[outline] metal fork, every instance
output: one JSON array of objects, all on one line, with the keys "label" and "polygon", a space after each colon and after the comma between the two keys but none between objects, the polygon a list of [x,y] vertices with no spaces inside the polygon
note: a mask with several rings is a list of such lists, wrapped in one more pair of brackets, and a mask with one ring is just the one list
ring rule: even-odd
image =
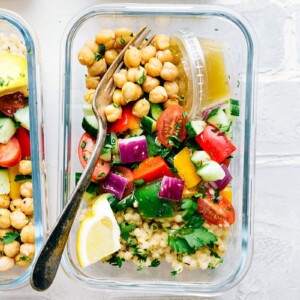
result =
[{"label": "metal fork", "polygon": [[93,100],[93,109],[97,119],[99,128],[94,150],[89,159],[83,173],[68,202],[61,214],[49,237],[41,250],[33,267],[30,280],[31,286],[36,290],[42,291],[47,289],[52,284],[58,269],[65,245],[78,210],[84,193],[90,182],[92,174],[103,147],[107,131],[107,124],[106,117],[104,113],[104,108],[108,105],[112,103],[112,95],[115,88],[113,78],[113,74],[119,71],[123,65],[123,58],[126,51],[132,44],[139,48],[151,30],[144,26],[122,50],[104,75],[97,88]]}]

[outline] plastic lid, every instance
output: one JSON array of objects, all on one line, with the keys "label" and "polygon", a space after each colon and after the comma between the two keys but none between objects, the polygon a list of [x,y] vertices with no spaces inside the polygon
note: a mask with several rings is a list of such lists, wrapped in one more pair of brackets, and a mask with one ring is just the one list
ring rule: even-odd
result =
[{"label": "plastic lid", "polygon": [[199,42],[198,39],[193,32],[188,29],[181,29],[174,34],[171,38],[171,47],[173,54],[175,63],[179,70],[179,93],[185,96],[179,99],[185,107],[190,120],[200,116],[201,114],[200,108],[202,103],[207,96],[207,92],[205,82],[207,79],[207,74],[204,55]]}]

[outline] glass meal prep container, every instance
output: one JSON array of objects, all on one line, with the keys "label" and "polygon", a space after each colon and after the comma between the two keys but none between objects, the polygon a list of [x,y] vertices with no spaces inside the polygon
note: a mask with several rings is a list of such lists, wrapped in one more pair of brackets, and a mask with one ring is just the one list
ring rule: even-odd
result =
[{"label": "glass meal prep container", "polygon": [[[79,50],[88,39],[92,39],[99,30],[126,27],[136,33],[142,26],[149,26],[153,33],[163,33],[169,36],[176,36],[181,32],[178,44],[183,43],[181,50],[184,56],[183,63],[188,79],[188,89],[190,113],[194,115],[200,114],[201,106],[208,101],[207,81],[209,80],[209,70],[205,63],[207,41],[215,41],[215,50],[222,45],[232,98],[240,100],[240,116],[233,125],[233,142],[237,148],[230,168],[232,175],[233,202],[236,213],[236,221],[231,230],[231,235],[227,241],[228,249],[221,265],[214,269],[190,271],[186,270],[174,277],[170,275],[171,267],[162,262],[158,268],[148,268],[138,272],[134,264],[126,263],[120,268],[99,262],[83,269],[78,264],[75,248],[77,231],[79,226],[79,212],[74,223],[62,261],[63,268],[68,276],[83,285],[93,289],[114,291],[125,290],[137,293],[145,292],[178,295],[214,295],[224,292],[237,284],[247,272],[251,261],[253,242],[253,200],[255,152],[255,109],[253,89],[255,57],[252,32],[246,22],[236,13],[219,7],[196,5],[169,5],[115,4],[113,5],[99,5],[88,8],[74,17],[66,31],[62,46],[62,101],[61,124],[62,132],[60,145],[59,196],[61,209],[63,207],[75,186],[75,173],[83,171],[77,156],[78,140],[84,131],[81,126],[83,115],[82,107],[85,88],[85,68],[79,64],[77,56]],[[199,44],[193,45],[203,53],[191,53],[191,49],[195,50],[188,40],[189,32],[193,32]],[[184,48],[189,48],[186,54]],[[85,206],[83,201],[81,209]]]},{"label": "glass meal prep container", "polygon": [[[20,40],[25,45],[26,49],[27,70],[28,76],[28,93],[30,137],[30,151],[26,158],[30,156],[32,167],[31,179],[27,177],[27,180],[32,181],[32,192],[34,211],[34,222],[35,256],[39,251],[44,241],[46,235],[48,222],[47,220],[46,187],[45,172],[44,149],[43,124],[42,117],[42,105],[40,79],[39,50],[36,38],[32,30],[26,22],[19,16],[11,11],[0,9],[0,16],[1,52],[9,52],[14,53],[4,45],[3,38],[12,36],[12,40]],[[7,271],[0,272],[0,290],[11,290],[21,286],[27,283],[30,275],[33,258],[28,266],[21,267],[16,265],[11,269]],[[10,186],[10,194],[11,199],[16,199],[12,195],[12,186]],[[22,152],[22,160],[24,155],[23,149],[21,144]],[[20,127],[24,128],[22,121]],[[27,215],[29,221],[31,217]],[[18,137],[19,141],[22,138]]]}]

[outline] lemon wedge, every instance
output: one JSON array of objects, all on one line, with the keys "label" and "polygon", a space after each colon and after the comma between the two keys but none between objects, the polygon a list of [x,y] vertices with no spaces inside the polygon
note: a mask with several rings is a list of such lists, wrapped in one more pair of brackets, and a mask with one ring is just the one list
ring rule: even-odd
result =
[{"label": "lemon wedge", "polygon": [[95,201],[92,206],[92,211],[88,213],[80,223],[77,235],[76,248],[77,256],[80,267],[86,267],[115,252],[121,248],[120,241],[120,229],[107,198],[111,195],[107,193],[95,198]]},{"label": "lemon wedge", "polygon": [[27,86],[28,82],[27,60],[23,57],[14,54],[6,53],[0,53],[0,96],[13,93],[19,91],[23,89]]}]

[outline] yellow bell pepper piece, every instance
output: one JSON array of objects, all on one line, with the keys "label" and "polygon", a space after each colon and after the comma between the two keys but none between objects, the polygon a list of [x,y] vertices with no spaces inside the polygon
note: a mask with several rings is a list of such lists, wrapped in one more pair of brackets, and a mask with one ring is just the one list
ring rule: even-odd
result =
[{"label": "yellow bell pepper piece", "polygon": [[198,193],[198,192],[196,188],[197,187],[190,188],[190,189],[185,186],[184,185],[184,189],[182,194],[182,198],[189,198],[193,196]]},{"label": "yellow bell pepper piece", "polygon": [[19,174],[19,165],[14,165],[16,166],[10,167],[9,166],[8,171],[10,183],[10,192],[9,194],[10,198],[15,199],[20,198],[20,187],[23,182],[15,182],[15,176]]},{"label": "yellow bell pepper piece", "polygon": [[174,158],[174,167],[178,170],[178,174],[185,183],[185,184],[187,188],[191,188],[195,186],[199,183],[201,179],[200,176],[196,173],[196,169],[190,159],[191,155],[191,152],[189,148],[186,147],[180,151]]},{"label": "yellow bell pepper piece", "polygon": [[220,190],[220,195],[225,198],[231,203],[232,203],[232,191],[230,187],[228,186],[226,186],[221,192]]},{"label": "yellow bell pepper piece", "polygon": [[18,55],[7,53],[0,53],[0,96],[13,93],[21,90],[27,86],[28,82],[27,59]]}]

